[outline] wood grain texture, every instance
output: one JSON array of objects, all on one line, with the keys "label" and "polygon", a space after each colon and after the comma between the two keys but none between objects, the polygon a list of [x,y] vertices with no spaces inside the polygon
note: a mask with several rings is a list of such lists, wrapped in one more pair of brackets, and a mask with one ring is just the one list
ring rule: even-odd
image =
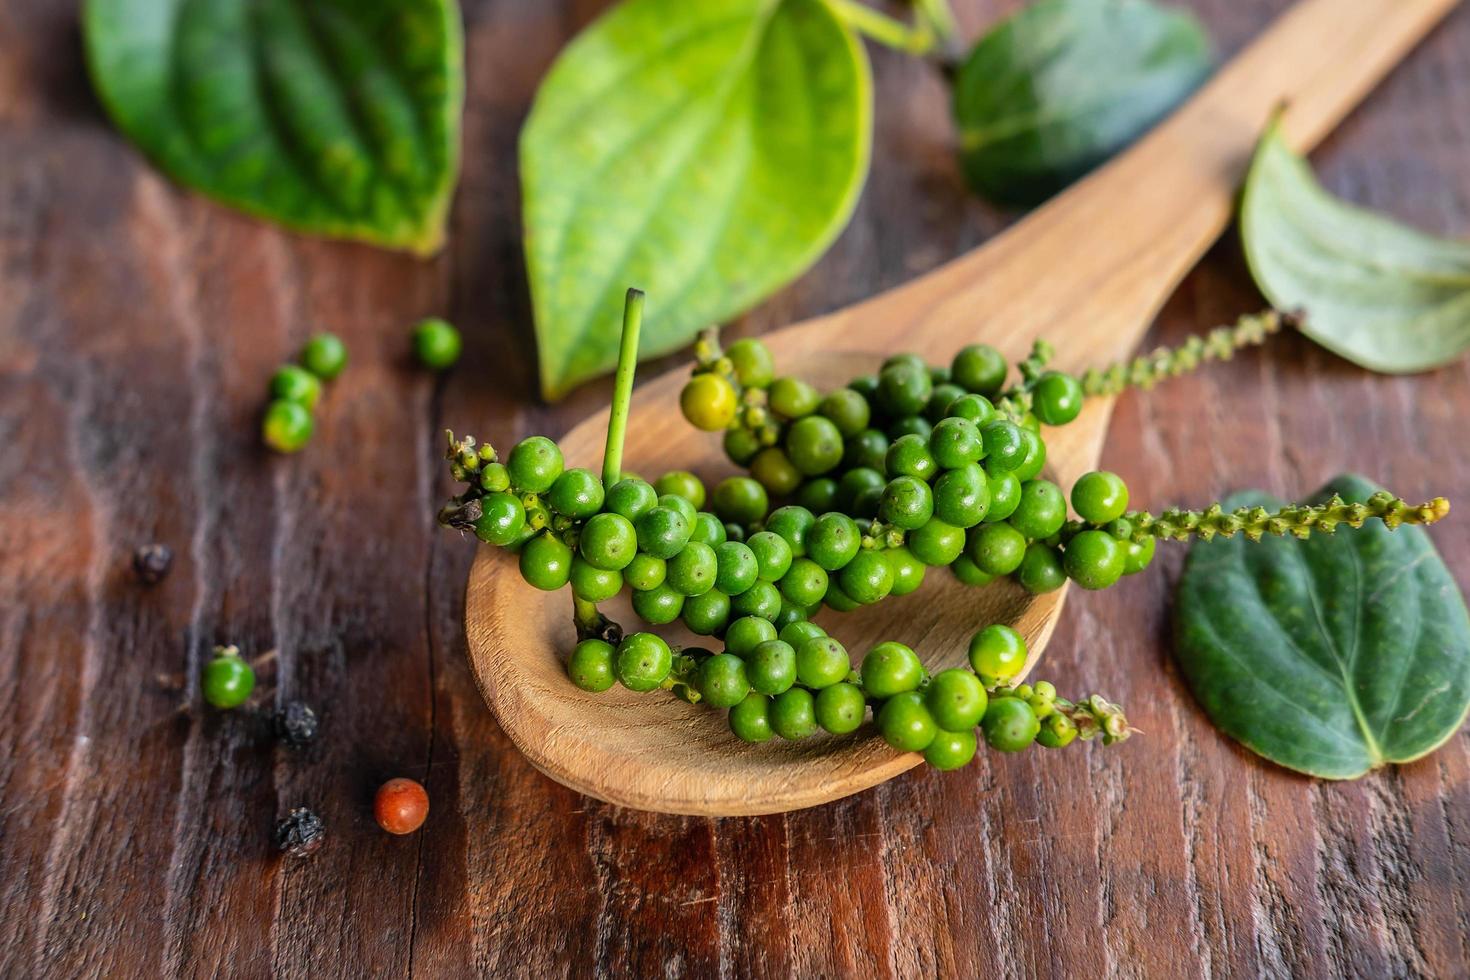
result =
[{"label": "wood grain texture", "polygon": [[[534,362],[518,237],[515,135],[537,81],[562,43],[603,6],[595,0],[465,2],[469,76],[465,175],[453,211],[450,251],[432,264],[293,237],[231,214],[161,182],[105,125],[84,80],[71,4],[11,0],[0,9],[0,571],[0,975],[922,975],[1468,975],[1470,960],[1470,740],[1463,732],[1430,758],[1342,786],[1275,770],[1219,737],[1193,703],[1171,662],[1169,600],[1182,555],[1169,549],[1148,574],[1101,595],[1073,595],[1046,655],[1048,673],[1119,698],[1144,734],[1116,750],[982,759],[959,774],[916,770],[861,795],[790,815],[716,820],[654,816],[590,801],[542,776],[510,744],[482,703],[466,665],[462,595],[475,548],[433,528],[439,428],[472,429],[506,442],[535,431],[557,435],[606,401],[607,385],[591,385],[554,410],[533,405]],[[1119,400],[1103,456],[1145,502],[1199,505],[1242,485],[1299,495],[1342,469],[1358,469],[1409,497],[1470,489],[1462,421],[1470,412],[1470,365],[1407,379],[1369,375],[1294,336],[1183,382]],[[735,327],[750,335],[847,305],[930,269],[995,235],[1010,219],[965,195],[952,160],[942,85],[921,65],[877,51],[874,173],[851,228],[810,274]],[[1440,234],[1470,231],[1470,11],[1457,11],[1313,156],[1329,189]],[[273,747],[257,714],[204,714],[169,678],[193,680],[212,643],[282,651],[258,701],[303,696],[324,712],[323,743],[303,755]],[[311,449],[290,461],[261,454],[254,429],[270,370],[321,326],[347,338],[354,365],[329,392]],[[1172,342],[1261,304],[1230,240],[1186,276],[1145,343]],[[372,827],[368,799],[379,780],[398,773],[424,779],[434,804],[422,834],[393,840]],[[441,382],[407,364],[407,323],[428,312],[450,315],[470,341],[462,367]],[[281,863],[265,840],[274,817],[300,803],[322,812],[332,839],[309,863]],[[1190,0],[1228,53],[1287,6],[1285,0]],[[126,572],[131,549],[153,539],[175,547],[172,576],[145,591]],[[1470,586],[1470,522],[1452,517],[1431,532],[1461,586]],[[967,32],[1019,5],[1011,0],[958,0]]]}]

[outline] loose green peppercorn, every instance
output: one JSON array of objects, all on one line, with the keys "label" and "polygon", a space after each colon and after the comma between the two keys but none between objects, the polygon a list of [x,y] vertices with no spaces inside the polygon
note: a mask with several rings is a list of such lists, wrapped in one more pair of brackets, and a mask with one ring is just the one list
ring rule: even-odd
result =
[{"label": "loose green peppercorn", "polygon": [[413,333],[413,344],[416,355],[423,365],[433,370],[444,370],[453,366],[460,357],[462,346],[461,336],[455,327],[443,319],[430,317],[420,321],[415,327]]},{"label": "loose green peppercorn", "polygon": [[519,540],[526,523],[526,514],[523,504],[516,496],[503,492],[488,494],[480,499],[481,513],[475,524],[475,534],[481,541],[503,547],[507,546]]},{"label": "loose green peppercorn", "polygon": [[1016,573],[1017,581],[1032,594],[1042,594],[1054,591],[1062,587],[1068,579],[1058,550],[1042,542],[1037,541],[1028,545],[1021,564]]},{"label": "loose green peppercorn", "polygon": [[310,411],[316,407],[322,391],[321,381],[312,373],[296,365],[286,364],[277,369],[271,379],[270,388],[272,398],[296,403]]},{"label": "loose green peppercorn", "polygon": [[816,409],[820,401],[820,395],[811,385],[799,379],[788,377],[781,377],[774,380],[770,386],[768,403],[773,411],[788,419],[795,420],[812,414]]},{"label": "loose green peppercorn", "polygon": [[808,556],[817,564],[829,572],[842,568],[857,554],[861,546],[861,533],[853,519],[839,512],[829,512],[818,517],[807,534],[806,540]]},{"label": "loose green peppercorn", "polygon": [[656,493],[661,496],[671,494],[682,498],[689,502],[697,511],[706,504],[706,491],[703,483],[697,476],[690,472],[682,470],[674,470],[665,473],[656,480],[653,486]]},{"label": "loose green peppercorn", "polygon": [[742,466],[747,465],[760,450],[762,446],[758,436],[749,429],[741,428],[734,428],[726,430],[722,443],[726,456],[733,462]]},{"label": "loose green peppercorn", "polygon": [[739,595],[749,589],[759,578],[759,563],[752,549],[742,542],[728,541],[715,548],[718,569],[715,587],[731,596]]},{"label": "loose green peppercorn", "polygon": [[297,402],[277,399],[268,405],[262,421],[262,439],[269,448],[280,453],[293,453],[302,449],[310,440],[314,427],[311,415],[307,408]]},{"label": "loose green peppercorn", "polygon": [[970,640],[968,656],[972,668],[986,687],[993,687],[1007,682],[1018,674],[1025,664],[1027,653],[1025,641],[1017,631],[1002,624],[993,624],[977,632]]},{"label": "loose green peppercorn", "polygon": [[978,464],[970,463],[964,466],[944,472],[934,484],[934,515],[948,524],[967,529],[982,522],[988,513],[991,503],[989,478]]},{"label": "loose green peppercorn", "polygon": [[955,469],[978,461],[985,450],[979,431],[973,423],[963,418],[944,418],[935,425],[929,437],[929,451],[940,468]]},{"label": "loose green peppercorn", "polygon": [[632,521],[656,506],[658,501],[658,494],[651,485],[636,477],[624,477],[607,490],[604,505],[606,510]]},{"label": "loose green peppercorn", "polygon": [[620,571],[600,569],[578,556],[574,556],[571,561],[569,580],[574,594],[585,601],[596,603],[607,601],[620,593],[624,579]]},{"label": "loose green peppercorn", "polygon": [[821,602],[828,588],[829,578],[827,571],[808,557],[794,560],[786,573],[779,581],[778,585],[784,598],[795,604],[808,608]]},{"label": "loose green peppercorn", "polygon": [[1074,721],[1064,714],[1054,712],[1040,720],[1039,730],[1036,739],[1043,746],[1049,748],[1064,748],[1077,738],[1078,729]]},{"label": "loose green peppercorn", "polygon": [[511,451],[507,464],[513,487],[522,492],[543,493],[549,490],[563,471],[564,463],[562,454],[555,442],[545,436],[531,436],[517,444]]},{"label": "loose green peppercorn", "polygon": [[951,365],[951,380],[969,391],[984,395],[990,395],[999,391],[1005,383],[1008,367],[1003,355],[996,348],[982,344],[974,344],[962,348],[955,356]]},{"label": "loose green peppercorn", "polygon": [[783,537],[768,530],[755,533],[748,538],[746,544],[755,555],[758,566],[758,578],[768,582],[775,582],[780,580],[790,568],[793,560],[792,549]]},{"label": "loose green peppercorn", "polygon": [[976,727],[985,713],[988,701],[986,691],[977,676],[969,670],[954,668],[938,672],[924,692],[926,706],[940,728],[952,732],[961,732]]},{"label": "loose green peppercorn", "polygon": [[969,530],[965,553],[982,571],[992,575],[1006,575],[1016,570],[1023,559],[1027,542],[1021,533],[1008,524],[983,524]]},{"label": "loose green peppercorn", "polygon": [[916,435],[926,443],[932,432],[932,425],[923,416],[906,416],[891,423],[885,431],[891,440],[896,440],[906,435]]},{"label": "loose green peppercorn", "polygon": [[[841,465],[846,469],[865,467],[880,471],[884,468],[886,455],[890,447],[890,441],[883,432],[871,428],[864,430],[846,441]],[[818,512],[820,508],[810,508]]]},{"label": "loose green peppercorn", "polygon": [[572,550],[558,537],[548,531],[544,531],[531,538],[522,546],[519,557],[519,567],[523,579],[534,587],[544,591],[554,591],[568,585],[573,563]]},{"label": "loose green peppercorn", "polygon": [[703,700],[713,708],[731,708],[745,699],[751,692],[752,688],[747,675],[745,662],[733,654],[721,653],[710,657],[700,666],[696,680],[696,686]]},{"label": "loose green peppercorn", "polygon": [[740,656],[746,656],[762,643],[778,638],[778,631],[770,621],[756,616],[743,616],[730,623],[724,639],[727,652]]},{"label": "loose green peppercorn", "polygon": [[1020,502],[1008,522],[1027,538],[1033,540],[1043,540],[1057,533],[1066,519],[1066,499],[1059,487],[1047,480],[1032,480],[1022,485]]},{"label": "loose green peppercorn", "polygon": [[1013,473],[992,474],[988,473],[987,477],[990,493],[990,506],[984,519],[984,523],[994,523],[1006,520],[1012,515],[1020,503],[1021,495],[1021,483]]},{"label": "loose green peppercorn", "polygon": [[578,643],[568,661],[567,672],[574,685],[583,690],[591,692],[602,692],[611,688],[617,679],[614,667],[615,647],[601,639],[589,638]]},{"label": "loose green peppercorn", "polygon": [[1117,474],[1107,471],[1094,471],[1083,475],[1074,483],[1071,493],[1072,507],[1083,521],[1094,524],[1105,524],[1121,517],[1127,511],[1129,500],[1128,486]]},{"label": "loose green peppercorn", "polygon": [[770,721],[772,729],[785,740],[797,740],[814,734],[817,728],[813,695],[804,688],[794,687],[773,698],[770,708]]},{"label": "loose green peppercorn", "polygon": [[815,514],[833,509],[836,504],[838,482],[831,478],[824,477],[808,481],[801,486],[795,495],[796,503]]},{"label": "loose green peppercorn", "polygon": [[820,475],[837,467],[841,460],[844,448],[843,437],[836,424],[826,417],[819,415],[810,415],[795,422],[788,429],[785,442],[786,452],[795,468],[801,473],[808,476]]},{"label": "loose green peppercorn", "polygon": [[790,644],[778,639],[763,642],[746,656],[747,672],[752,690],[767,695],[778,695],[791,688],[796,679],[796,654]]},{"label": "loose green peppercorn", "polygon": [[722,520],[747,526],[756,524],[765,518],[768,508],[768,497],[765,488],[756,480],[746,477],[728,477],[716,486],[713,496],[714,511]]},{"label": "loose green peppercorn", "polygon": [[839,584],[844,594],[860,604],[868,605],[880,601],[890,593],[893,583],[893,568],[879,551],[863,550],[842,568],[838,575]]},{"label": "loose green peppercorn", "polygon": [[307,342],[301,353],[301,363],[309,371],[320,379],[328,381],[335,379],[345,367],[347,362],[347,351],[342,341],[334,334],[324,332],[313,335]]},{"label": "loose green peppercorn", "polygon": [[897,363],[885,368],[879,374],[878,402],[890,416],[898,418],[917,415],[925,408],[932,393],[933,385],[927,368],[910,363]]},{"label": "loose green peppercorn", "polygon": [[1150,536],[1138,542],[1130,541],[1125,544],[1125,554],[1124,575],[1131,575],[1141,571],[1148,567],[1154,557],[1155,551],[1156,539]]},{"label": "loose green peppercorn", "polygon": [[680,552],[667,562],[666,581],[674,590],[687,597],[702,595],[714,588],[718,569],[717,557],[714,549],[703,543],[689,541]]},{"label": "loose green peppercorn", "polygon": [[213,658],[205,666],[201,674],[201,685],[203,697],[207,703],[216,708],[226,710],[238,707],[250,697],[255,685],[255,674],[250,665],[241,658],[236,647],[217,647]]},{"label": "loose green peppercorn", "polygon": [[758,581],[739,595],[732,596],[732,608],[734,612],[743,615],[754,615],[774,622],[779,615],[782,607],[782,597],[777,587],[772,583],[764,581]]},{"label": "loose green peppercorn", "polygon": [[1075,535],[1066,544],[1063,555],[1063,565],[1068,576],[1083,588],[1091,590],[1104,589],[1114,584],[1122,575],[1126,566],[1126,549],[1114,538],[1102,530],[1085,530]]},{"label": "loose green peppercorn", "polygon": [[744,742],[759,743],[769,740],[774,734],[770,721],[770,705],[771,699],[764,695],[752,693],[731,709],[728,716],[729,725],[733,733]]},{"label": "loose green peppercorn", "polygon": [[925,574],[925,565],[915,557],[911,550],[905,547],[885,548],[880,552],[889,563],[893,571],[893,583],[890,594],[896,596],[901,596],[913,593],[922,584]]},{"label": "loose green peppercorn", "polygon": [[946,409],[946,416],[964,418],[974,424],[978,428],[995,418],[996,413],[993,404],[985,396],[967,392],[955,398]]},{"label": "loose green peppercorn", "polygon": [[795,649],[795,677],[801,684],[814,690],[819,690],[843,681],[848,677],[851,667],[849,655],[843,645],[833,638],[825,636],[816,636],[805,639]]},{"label": "loose green peppercorn", "polygon": [[689,541],[692,531],[690,523],[678,510],[660,505],[645,512],[634,521],[639,550],[667,560],[678,554]]},{"label": "loose green peppercorn", "polygon": [[937,727],[924,702],[924,697],[915,690],[897,694],[887,700],[878,712],[877,725],[886,742],[892,747],[900,751],[923,751],[935,738]]},{"label": "loose green peppercorn", "polygon": [[973,587],[977,587],[987,585],[997,577],[982,570],[966,555],[962,554],[950,565],[950,569],[961,583]]},{"label": "loose green peppercorn", "polygon": [[685,597],[666,582],[650,590],[632,592],[631,602],[634,612],[642,619],[651,625],[667,625],[679,618],[683,608]]},{"label": "loose green peppercorn", "polygon": [[920,527],[933,516],[933,496],[930,487],[924,480],[911,476],[897,476],[888,482],[882,494],[877,515],[886,523],[905,530],[912,530]]},{"label": "loose green peppercorn", "polygon": [[915,558],[926,565],[940,567],[949,565],[963,553],[967,542],[966,529],[955,527],[935,517],[908,535],[907,546]]},{"label": "loose green peppercorn", "polygon": [[964,767],[972,760],[977,751],[978,741],[975,731],[951,731],[939,730],[924,752],[925,761],[938,771],[950,771]]},{"label": "loose green peppercorn", "polygon": [[729,380],[718,374],[709,372],[693,375],[680,392],[680,410],[690,424],[703,431],[719,431],[728,427],[734,420],[739,409],[739,395]]},{"label": "loose green peppercorn", "polygon": [[634,525],[625,517],[617,513],[605,512],[591,517],[581,530],[578,543],[581,554],[593,566],[607,570],[621,570],[627,567],[634,559],[638,549],[638,540]]},{"label": "loose green peppercorn", "polygon": [[986,423],[980,430],[984,451],[985,467],[988,473],[996,474],[1012,471],[1025,460],[1026,448],[1020,428],[1008,420],[998,418]]},{"label": "loose green peppercorn", "polygon": [[850,388],[842,388],[831,392],[820,401],[817,412],[833,423],[843,437],[852,437],[862,432],[868,425],[871,418],[871,408],[866,398]]},{"label": "loose green peppercorn", "polygon": [[717,589],[709,589],[701,594],[686,598],[681,613],[682,620],[687,628],[695,634],[706,636],[715,635],[725,628],[730,618],[732,606],[729,597]]},{"label": "loose green peppercorn", "polygon": [[741,385],[746,387],[763,388],[769,386],[774,378],[774,360],[769,350],[763,342],[754,338],[742,338],[732,343],[725,351],[725,355],[729,360]]},{"label": "loose green peppercorn", "polygon": [[993,748],[1007,752],[1021,752],[1036,739],[1040,729],[1040,725],[1035,713],[1026,702],[1014,697],[1000,697],[991,701],[986,711],[982,724],[987,743]]},{"label": "loose green peppercorn", "polygon": [[1081,411],[1083,400],[1083,390],[1076,378],[1062,372],[1047,371],[1038,379],[1033,389],[1033,411],[1042,423],[1052,426],[1060,426],[1073,421]]},{"label": "loose green peppercorn", "polygon": [[714,514],[707,512],[699,512],[696,516],[691,532],[691,541],[702,543],[713,549],[727,540],[727,533],[724,526]]},{"label": "loose green peppercorn", "polygon": [[589,470],[577,468],[564,471],[556,478],[547,495],[547,501],[554,511],[574,519],[587,519],[601,511],[605,495],[601,480]]},{"label": "loose green peppercorn", "polygon": [[785,496],[794,492],[801,484],[803,478],[801,472],[792,462],[787,452],[779,447],[774,446],[762,449],[749,464],[751,476],[772,494],[779,496]]},{"label": "loose green peppercorn", "polygon": [[510,481],[508,469],[504,464],[497,462],[484,463],[480,473],[479,480],[482,489],[490,493],[506,491],[510,488]]},{"label": "loose green peppercorn", "polygon": [[637,632],[625,636],[618,647],[615,663],[615,670],[618,679],[625,687],[636,692],[650,691],[660,686],[668,676],[672,667],[672,652],[666,643],[654,633]]},{"label": "loose green peppercorn", "polygon": [[921,662],[912,649],[900,643],[887,641],[872,648],[864,659],[860,670],[863,687],[869,696],[880,699],[917,689],[923,678],[924,672]]}]

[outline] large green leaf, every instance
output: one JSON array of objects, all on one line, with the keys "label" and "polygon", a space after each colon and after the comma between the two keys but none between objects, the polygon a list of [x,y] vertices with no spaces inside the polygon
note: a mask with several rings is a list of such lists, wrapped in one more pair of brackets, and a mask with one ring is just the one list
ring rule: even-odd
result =
[{"label": "large green leaf", "polygon": [[[1359,529],[1312,535],[1308,540],[1269,537],[1254,543],[1241,536],[1193,544],[1179,587],[1177,617],[1179,659],[1188,682],[1215,725],[1248,748],[1284,766],[1325,778],[1355,778],[1383,764],[1411,761],[1437,748],[1464,722],[1470,701],[1470,617],[1459,589],[1422,528],[1406,525],[1391,531],[1375,518]],[[1359,477],[1343,475],[1323,489],[1320,500],[1336,492],[1349,502],[1364,502],[1378,487]],[[1232,498],[1227,507],[1261,505],[1273,510],[1281,502],[1249,492]]]},{"label": "large green leaf", "polygon": [[110,115],[123,132],[173,178],[233,206],[299,230],[427,253],[442,245],[445,217],[457,170],[463,75],[461,27],[455,0],[87,0],[84,17],[85,40],[93,81]]},{"label": "large green leaf", "polygon": [[866,57],[856,38],[820,0],[626,0],[584,31],[562,54],[542,85],[520,140],[525,237],[544,392],[552,398],[615,365],[623,295],[630,285],[644,289],[650,298],[642,332],[642,355],[651,357],[680,347],[700,328],[739,314],[801,273],[820,255],[846,223],[865,177],[871,141],[871,83]]},{"label": "large green leaf", "polygon": [[976,191],[1003,204],[1035,205],[1097,166],[1140,136],[1193,91],[1208,75],[1212,66],[1211,44],[1194,16],[1143,0],[1040,0],[997,25],[979,41],[956,75],[953,104],[965,177]]},{"label": "large green leaf", "polygon": [[1248,262],[1258,287],[1278,308],[1302,308],[1306,314],[1301,330],[1320,344],[1363,367],[1382,372],[1403,373],[1426,370],[1454,360],[1470,348],[1470,244],[1432,237],[1341,201],[1328,194],[1315,179],[1307,163],[1287,146],[1274,123],[1260,141],[1248,176],[1241,211],[1241,233]]}]

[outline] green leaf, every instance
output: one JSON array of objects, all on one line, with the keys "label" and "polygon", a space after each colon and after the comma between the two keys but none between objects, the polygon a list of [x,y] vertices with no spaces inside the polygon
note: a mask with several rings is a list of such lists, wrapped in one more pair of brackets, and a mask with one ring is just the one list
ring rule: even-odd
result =
[{"label": "green leaf", "polygon": [[866,174],[871,140],[871,80],[863,47],[822,0],[627,0],[590,26],[563,52],[542,85],[520,140],[526,250],[544,390],[551,398],[615,365],[623,293],[632,285],[648,293],[642,355],[649,358],[682,347],[699,329],[741,313],[804,271],[837,236],[850,215]]},{"label": "green leaf", "polygon": [[956,76],[953,105],[965,178],[978,193],[1004,204],[1034,205],[1076,180],[1130,144],[1194,91],[1210,73],[1213,60],[1210,42],[1200,23],[1190,14],[1142,0],[1041,0],[998,24],[978,42]]},{"label": "green leaf", "polygon": [[[1391,531],[1375,518],[1356,531],[1343,526],[1333,534],[1314,533],[1308,540],[1269,537],[1254,543],[1241,536],[1193,544],[1179,587],[1177,613],[1178,655],[1186,679],[1215,725],[1253,751],[1284,766],[1324,778],[1353,779],[1382,764],[1407,762],[1433,751],[1460,727],[1470,706],[1470,619],[1458,587],[1422,528],[1406,525]],[[1378,487],[1358,476],[1337,477],[1317,496],[1320,501],[1335,492],[1351,503],[1365,501]],[[1234,496],[1225,506],[1281,505],[1262,493]]]},{"label": "green leaf", "polygon": [[1240,216],[1241,234],[1248,263],[1258,286],[1277,308],[1305,310],[1302,332],[1330,350],[1368,369],[1392,374],[1422,371],[1453,361],[1470,348],[1470,244],[1432,237],[1341,201],[1328,194],[1315,179],[1307,163],[1287,146],[1276,123],[1262,136],[1247,178]]},{"label": "green leaf", "polygon": [[90,71],[102,101],[118,127],[173,178],[218,200],[298,230],[430,254],[442,244],[445,218],[456,175],[463,90],[463,55],[459,13],[454,0],[87,0],[83,24]]}]

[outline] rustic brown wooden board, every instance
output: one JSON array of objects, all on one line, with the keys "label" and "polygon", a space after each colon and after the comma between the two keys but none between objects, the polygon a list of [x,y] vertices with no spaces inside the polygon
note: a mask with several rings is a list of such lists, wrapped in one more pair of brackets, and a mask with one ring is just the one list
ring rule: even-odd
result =
[{"label": "rustic brown wooden board", "polygon": [[[1046,672],[1117,696],[1145,734],[1119,749],[990,759],[948,776],[919,769],[853,799],[785,816],[713,821],[650,816],[589,801],[545,779],[512,749],[479,699],[464,660],[462,589],[474,548],[433,527],[439,429],[447,424],[507,441],[538,430],[556,435],[608,397],[596,384],[553,409],[533,404],[534,356],[518,241],[515,134],[537,80],[557,50],[601,3],[466,2],[469,80],[464,173],[447,254],[432,263],[291,236],[229,213],[160,180],[105,124],[82,74],[73,4],[11,0],[0,7],[0,901],[0,975],[524,974],[871,975],[1094,973],[1171,976],[1268,973],[1465,976],[1470,967],[1470,740],[1462,733],[1429,759],[1349,785],[1317,783],[1265,765],[1213,732],[1169,660],[1169,598],[1182,556],[1171,549],[1148,575],[1101,595],[1074,595],[1045,659]],[[1303,493],[1342,469],[1360,470],[1412,497],[1470,491],[1470,365],[1407,380],[1368,375],[1295,337],[1183,383],[1121,399],[1105,457],[1144,501],[1199,504],[1240,485]],[[873,176],[853,225],[812,273],[736,326],[750,334],[843,305],[929,268],[996,233],[1009,219],[964,195],[950,155],[943,88],[922,66],[876,51],[877,127]],[[1314,156],[1330,188],[1430,229],[1466,235],[1470,221],[1470,11],[1458,11]],[[272,746],[257,718],[182,712],[170,675],[193,677],[212,643],[282,651],[265,684],[324,710],[323,743],[301,756]],[[330,392],[311,449],[293,460],[259,450],[255,422],[269,371],[317,327],[345,336],[354,364]],[[1234,244],[1226,242],[1178,290],[1148,341],[1166,343],[1260,305]],[[407,364],[406,325],[425,312],[451,315],[470,339],[460,370],[441,383]],[[434,806],[424,833],[392,840],[373,828],[367,800],[392,773],[424,778]],[[305,802],[325,815],[333,840],[308,863],[280,863],[266,840],[274,816]],[[1286,0],[1193,0],[1227,52],[1259,30]],[[151,539],[171,543],[178,557],[166,583],[143,591],[126,571],[132,548]],[[1470,585],[1470,520],[1454,516],[1433,533],[1461,585]],[[971,32],[1016,3],[959,0]]]}]

